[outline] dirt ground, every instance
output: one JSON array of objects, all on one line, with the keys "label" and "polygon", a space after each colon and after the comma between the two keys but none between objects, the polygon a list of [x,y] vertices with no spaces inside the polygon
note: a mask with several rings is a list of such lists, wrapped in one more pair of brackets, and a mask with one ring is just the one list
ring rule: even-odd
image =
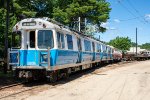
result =
[{"label": "dirt ground", "polygon": [[33,95],[28,96],[20,95],[19,97],[11,98],[9,99],[14,100],[12,99],[21,100],[150,100],[150,61],[140,61],[142,62],[138,62],[131,64],[125,64],[118,68],[113,69],[104,71],[102,73],[100,69],[98,69],[88,75],[83,76],[71,81],[56,87],[55,88],[51,88]]}]

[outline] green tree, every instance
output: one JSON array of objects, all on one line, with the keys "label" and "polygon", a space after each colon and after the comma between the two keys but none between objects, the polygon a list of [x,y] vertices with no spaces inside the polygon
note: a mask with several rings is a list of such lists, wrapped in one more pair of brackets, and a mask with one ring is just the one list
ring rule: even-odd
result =
[{"label": "green tree", "polygon": [[22,13],[27,14],[32,15],[28,17],[34,17],[32,16],[37,17],[48,17],[52,18],[53,7],[57,4],[56,3],[57,0],[16,0],[16,3],[20,5],[21,7],[22,8],[27,10]]},{"label": "green tree", "polygon": [[[12,4],[13,6],[12,13],[13,11],[14,15],[16,15],[17,18],[22,17],[22,15],[28,17],[35,17],[36,13],[33,8],[31,1],[32,0],[13,0]],[[19,18],[18,20],[20,20]]]},{"label": "green tree", "polygon": [[144,43],[146,44],[142,44],[140,47],[143,49],[145,49],[150,50],[150,43]]},{"label": "green tree", "polygon": [[[57,7],[54,7],[53,11],[53,15],[54,19],[64,24],[69,24],[72,28],[74,24],[74,22],[78,20],[78,17],[81,17],[81,21],[82,23],[84,19],[87,18],[88,22],[89,22],[94,25],[97,25],[99,31],[103,32],[107,29],[101,26],[102,23],[107,21],[108,18],[109,20],[109,13],[111,9],[109,8],[110,6],[110,4],[104,0],[67,0],[69,1],[65,0],[56,0],[58,1],[57,3]],[[72,23],[73,21],[73,25]]]},{"label": "green tree", "polygon": [[[11,38],[12,34],[11,34],[12,28],[20,19],[21,21],[21,17],[22,19],[24,15],[28,17],[32,17],[36,14],[33,11],[28,8],[29,9],[25,9],[25,6],[21,6],[19,3],[19,0],[10,0],[9,7],[8,7],[10,12],[9,13],[9,22],[8,37],[8,47],[12,46],[11,45]],[[4,56],[4,45],[5,41],[4,43],[5,37],[4,39],[4,34],[6,31],[6,15],[7,9],[6,11],[7,5],[7,0],[1,0],[0,5],[0,57],[3,58]],[[8,66],[4,66],[4,73],[8,72],[7,71],[6,67]],[[14,40],[17,41],[17,40],[18,39]]]},{"label": "green tree", "polygon": [[134,42],[132,42],[131,45],[132,47],[136,47],[136,43]]},{"label": "green tree", "polygon": [[108,44],[114,46],[114,47],[119,49],[123,51],[129,50],[129,47],[130,49],[132,42],[131,44],[131,39],[130,39],[127,37],[116,37],[115,39],[111,40],[110,41]]},{"label": "green tree", "polygon": [[[3,48],[4,46],[4,35],[6,27],[6,9],[2,8],[0,10],[0,48]],[[16,15],[10,17],[9,28],[9,32],[8,36],[9,38],[9,42],[8,43],[10,43],[10,39],[11,41],[10,37],[13,26],[16,24],[17,20],[18,19],[14,16]],[[9,44],[9,45],[10,45],[11,44]]]},{"label": "green tree", "polygon": [[[24,5],[21,4],[20,0],[9,0],[11,1],[9,5],[10,9],[9,18],[10,18],[9,23],[9,28],[8,39],[9,37],[8,42],[9,40],[8,44],[9,48],[11,44],[10,45],[11,41],[11,35],[13,26],[20,20],[21,20],[22,15],[24,15],[28,17],[34,17],[36,13],[28,8]],[[3,49],[4,47],[4,35],[6,27],[6,0],[1,0],[0,11],[0,48]]]}]

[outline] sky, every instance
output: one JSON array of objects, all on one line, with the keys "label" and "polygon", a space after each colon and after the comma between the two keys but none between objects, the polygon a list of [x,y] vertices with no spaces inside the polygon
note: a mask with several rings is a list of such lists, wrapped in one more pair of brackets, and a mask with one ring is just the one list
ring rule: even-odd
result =
[{"label": "sky", "polygon": [[111,6],[110,6],[112,9],[110,13],[110,18],[107,22],[102,24],[102,26],[107,28],[107,31],[104,33],[100,34],[100,39],[107,42],[117,37],[117,36],[122,37],[129,37],[134,43],[136,40],[136,26],[137,28],[138,40],[138,44],[150,43],[150,0],[107,0],[107,2],[109,2]]}]

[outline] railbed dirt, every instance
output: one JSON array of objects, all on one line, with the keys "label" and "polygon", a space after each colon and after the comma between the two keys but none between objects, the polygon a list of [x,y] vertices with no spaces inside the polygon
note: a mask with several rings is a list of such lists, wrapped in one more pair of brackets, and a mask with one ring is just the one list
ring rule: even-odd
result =
[{"label": "railbed dirt", "polygon": [[54,84],[42,84],[36,88],[31,91],[26,92],[18,94],[17,95],[6,98],[4,99],[7,100],[35,100],[33,99],[40,100],[90,100],[149,100],[150,96],[150,87],[149,82],[150,84],[150,77],[149,79],[150,73],[150,61],[142,61],[140,62],[131,62],[125,63],[127,62],[122,62],[118,64],[113,64],[105,66],[105,67],[84,71],[78,74],[72,75],[69,79],[65,80],[61,80],[57,82]]}]

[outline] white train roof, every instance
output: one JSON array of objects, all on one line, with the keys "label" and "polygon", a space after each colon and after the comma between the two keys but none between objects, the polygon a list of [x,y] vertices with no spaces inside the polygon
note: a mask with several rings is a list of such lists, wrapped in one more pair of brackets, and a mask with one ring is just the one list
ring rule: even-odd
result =
[{"label": "white train roof", "polygon": [[42,28],[49,29],[61,29],[65,31],[71,31],[69,29],[65,28],[62,27],[58,25],[51,22],[49,22],[47,18],[26,18],[28,19],[24,19],[20,21],[13,27],[13,31],[21,30],[24,29],[25,31],[25,29],[29,30],[32,29],[30,30],[35,29],[44,29]]},{"label": "white train roof", "polygon": [[[68,28],[64,27],[65,26],[57,22],[46,17],[43,18],[30,18],[24,19],[18,22],[13,28],[13,32],[21,30],[30,30],[41,29],[45,28],[43,29],[61,29],[59,30],[64,31],[69,33],[73,33],[77,36],[81,38],[82,38],[82,37],[91,41],[93,41],[99,43],[103,45],[107,45],[105,46],[112,48],[114,47],[105,44],[99,41],[87,36],[82,34],[78,34],[78,32],[72,31]],[[55,22],[50,22],[53,21]]]}]

